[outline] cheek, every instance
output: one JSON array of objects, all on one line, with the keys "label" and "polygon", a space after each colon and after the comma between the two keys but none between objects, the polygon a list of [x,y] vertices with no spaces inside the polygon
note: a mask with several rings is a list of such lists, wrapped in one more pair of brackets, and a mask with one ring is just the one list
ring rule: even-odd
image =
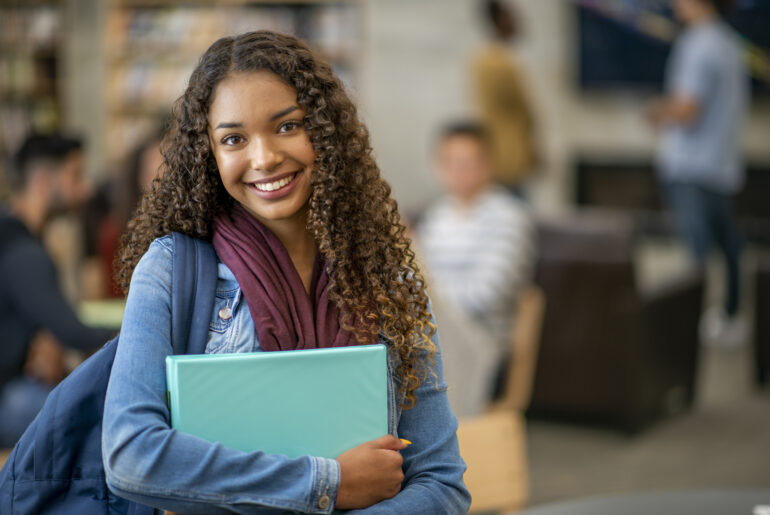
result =
[{"label": "cheek", "polygon": [[229,182],[232,182],[238,178],[239,164],[237,158],[226,153],[221,152],[214,154],[215,161],[222,181],[225,185]]},{"label": "cheek", "polygon": [[304,143],[303,147],[301,151],[303,158],[307,165],[312,166],[314,163],[317,155],[310,140],[309,135],[305,134]]}]

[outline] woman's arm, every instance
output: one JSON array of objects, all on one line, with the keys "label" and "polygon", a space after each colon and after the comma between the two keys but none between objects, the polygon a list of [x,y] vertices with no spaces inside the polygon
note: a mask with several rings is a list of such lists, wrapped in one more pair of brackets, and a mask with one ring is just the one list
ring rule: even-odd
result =
[{"label": "woman's arm", "polygon": [[[413,443],[402,451],[404,476],[403,488],[396,496],[365,509],[348,513],[374,514],[412,513],[446,515],[468,513],[471,497],[463,482],[463,476],[466,466],[460,455],[456,435],[457,421],[450,409],[446,394],[447,386],[443,378],[441,354],[439,350],[435,357],[435,365],[432,370],[436,377],[429,373],[416,391],[417,403],[413,408],[402,412],[398,427],[398,436],[409,440]],[[438,348],[438,335],[434,334],[433,341]]]},{"label": "woman's arm", "polygon": [[133,274],[121,334],[105,402],[102,442],[106,480],[111,490],[118,495],[147,505],[187,514],[266,513],[289,510],[310,513],[331,513],[339,482],[339,464],[334,460],[308,456],[295,459],[260,452],[246,453],[224,447],[170,428],[166,396],[165,358],[172,353],[170,338],[170,314],[173,240],[165,238],[153,243]]}]

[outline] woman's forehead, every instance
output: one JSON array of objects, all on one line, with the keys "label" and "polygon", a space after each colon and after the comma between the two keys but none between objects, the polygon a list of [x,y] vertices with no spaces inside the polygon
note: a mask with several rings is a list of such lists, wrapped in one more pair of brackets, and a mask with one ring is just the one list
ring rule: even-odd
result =
[{"label": "woman's forehead", "polygon": [[240,72],[232,73],[220,82],[215,89],[213,99],[209,108],[209,119],[224,116],[270,115],[278,108],[284,108],[297,102],[297,94],[293,87],[285,83],[281,77],[269,71],[257,71],[253,72]]}]

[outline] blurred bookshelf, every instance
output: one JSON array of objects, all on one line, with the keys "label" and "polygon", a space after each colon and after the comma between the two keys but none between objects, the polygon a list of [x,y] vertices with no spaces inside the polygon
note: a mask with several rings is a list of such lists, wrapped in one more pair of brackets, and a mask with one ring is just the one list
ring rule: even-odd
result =
[{"label": "blurred bookshelf", "polygon": [[[60,90],[63,8],[60,1],[0,2],[0,176],[4,177],[10,155],[30,130],[51,131],[58,129],[61,123],[62,111]],[[0,180],[0,196],[5,194],[5,182]]]},{"label": "blurred bookshelf", "polygon": [[156,0],[113,0],[104,25],[104,131],[101,151],[106,164],[119,163],[125,159],[125,153],[149,132],[153,131],[168,114],[174,101],[183,93],[188,78],[201,54],[218,38],[253,30],[269,29],[296,35],[306,40],[329,60],[335,71],[350,88],[358,81],[361,42],[363,38],[361,4],[357,0],[251,1],[221,0],[217,2]]}]

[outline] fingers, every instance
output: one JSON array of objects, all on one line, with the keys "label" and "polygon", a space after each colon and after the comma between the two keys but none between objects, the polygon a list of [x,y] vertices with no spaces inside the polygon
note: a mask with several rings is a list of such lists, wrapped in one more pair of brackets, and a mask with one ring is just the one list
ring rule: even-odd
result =
[{"label": "fingers", "polygon": [[399,439],[389,434],[368,442],[368,443],[372,448],[399,451],[404,449],[412,443],[409,440]]},{"label": "fingers", "polygon": [[385,492],[384,497],[386,499],[392,498],[400,492],[402,488],[403,474],[400,480],[393,483],[391,487]]},{"label": "fingers", "polygon": [[383,483],[384,489],[383,493],[385,498],[391,498],[400,492],[404,479],[404,473],[402,467],[403,463],[403,459],[400,453],[396,451],[387,449],[381,449],[376,452],[381,452],[381,458],[378,476]]},{"label": "fingers", "polygon": [[365,508],[382,500],[393,497],[401,490],[404,479],[403,464],[403,458],[400,451],[407,447],[407,443],[391,435],[385,435],[379,438],[359,445],[341,454],[337,459],[340,465],[340,487],[338,491],[337,508],[344,509]]}]

